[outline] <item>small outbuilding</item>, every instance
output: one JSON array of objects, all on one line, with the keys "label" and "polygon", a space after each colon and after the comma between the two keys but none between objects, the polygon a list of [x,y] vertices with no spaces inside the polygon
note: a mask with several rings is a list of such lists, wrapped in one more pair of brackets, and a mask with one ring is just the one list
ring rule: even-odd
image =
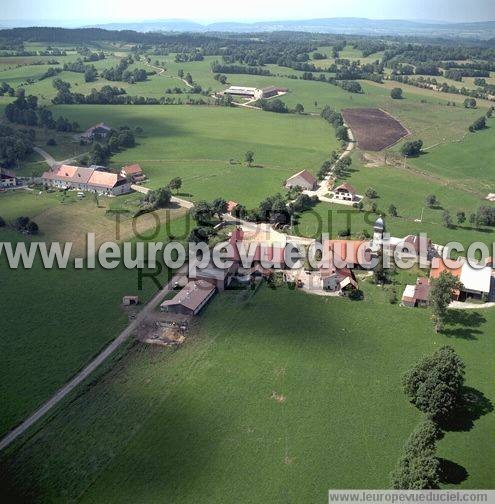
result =
[{"label": "small outbuilding", "polygon": [[131,165],[127,165],[121,168],[120,175],[125,178],[134,182],[139,182],[144,180],[145,178],[143,171],[139,164],[133,164]]},{"label": "small outbuilding", "polygon": [[135,305],[139,304],[139,297],[134,295],[127,295],[123,297],[122,304],[125,306]]},{"label": "small outbuilding", "polygon": [[402,305],[409,307],[425,307],[429,305],[429,298],[430,286],[429,282],[427,278],[418,278],[415,285],[408,284],[405,289],[403,293],[402,300]]}]

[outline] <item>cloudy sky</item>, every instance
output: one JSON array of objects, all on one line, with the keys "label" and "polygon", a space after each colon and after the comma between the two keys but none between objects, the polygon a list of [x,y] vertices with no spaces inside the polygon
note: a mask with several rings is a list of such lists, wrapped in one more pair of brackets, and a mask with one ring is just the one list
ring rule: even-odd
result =
[{"label": "cloudy sky", "polygon": [[[51,20],[105,22],[128,20],[136,21],[143,20],[180,18],[201,22],[305,19],[329,17],[365,17],[377,19],[407,19],[453,21],[468,21],[495,20],[495,0],[339,0],[250,0],[246,2],[237,2],[233,0],[190,0],[179,2],[172,0],[85,0],[81,1],[69,0],[1,0],[0,20]],[[243,4],[244,8],[235,7]]]}]

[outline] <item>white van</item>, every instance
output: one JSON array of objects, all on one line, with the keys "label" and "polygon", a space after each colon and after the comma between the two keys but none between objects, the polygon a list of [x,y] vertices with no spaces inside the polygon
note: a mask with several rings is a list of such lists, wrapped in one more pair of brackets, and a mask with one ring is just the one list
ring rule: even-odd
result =
[{"label": "white van", "polygon": [[77,193],[77,197],[80,198],[81,198],[85,197],[85,193],[81,191],[78,191]]}]

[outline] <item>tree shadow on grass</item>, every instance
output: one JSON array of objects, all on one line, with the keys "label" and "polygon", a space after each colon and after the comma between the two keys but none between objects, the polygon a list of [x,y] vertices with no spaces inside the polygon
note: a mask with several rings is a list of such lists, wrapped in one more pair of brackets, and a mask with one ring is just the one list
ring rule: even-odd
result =
[{"label": "tree shadow on grass", "polygon": [[458,406],[449,417],[439,421],[440,427],[446,431],[468,431],[472,429],[476,420],[487,414],[492,412],[494,408],[492,403],[482,392],[471,387],[463,387],[462,393]]},{"label": "tree shadow on grass", "polygon": [[462,466],[452,461],[442,458],[438,458],[440,465],[440,483],[445,484],[459,484],[466,480],[468,476],[467,470]]},{"label": "tree shadow on grass", "polygon": [[[442,332],[448,337],[460,338],[468,340],[473,340],[477,339],[477,335],[482,334],[481,330],[475,328],[479,327],[486,322],[486,318],[476,311],[456,309],[454,310],[449,310],[446,323],[447,326]],[[448,327],[449,326],[462,326],[460,327]]]}]

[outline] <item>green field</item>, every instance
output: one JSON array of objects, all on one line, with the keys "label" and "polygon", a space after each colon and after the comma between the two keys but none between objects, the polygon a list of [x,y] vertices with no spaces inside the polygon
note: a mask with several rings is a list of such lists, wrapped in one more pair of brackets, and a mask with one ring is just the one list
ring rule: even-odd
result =
[{"label": "green field", "polygon": [[[31,269],[9,269],[3,252],[0,261],[0,284],[2,293],[7,301],[0,304],[0,318],[2,322],[2,337],[0,341],[0,393],[3,405],[0,415],[0,434],[8,431],[38,406],[124,328],[128,322],[127,315],[121,308],[121,299],[124,294],[137,293],[145,301],[153,294],[155,287],[151,282],[143,282],[143,291],[137,292],[137,271],[120,267],[114,270],[94,269],[76,270],[71,266],[66,269],[44,269],[39,257]],[[114,239],[115,222],[104,216],[104,208],[96,212],[91,201],[77,202],[66,201],[62,206],[57,194],[39,196],[32,193],[20,192],[16,194],[0,194],[0,214],[7,222],[22,214],[35,219],[40,226],[40,236],[35,239],[49,242],[58,239],[72,239],[76,244],[84,239],[83,232],[100,232],[100,239]],[[16,243],[25,237],[8,229],[1,229],[0,241]],[[171,232],[178,236],[184,233],[185,221],[179,212],[172,221]],[[72,236],[60,236],[61,232],[72,233]],[[122,231],[128,227],[124,219]],[[167,278],[164,270],[162,278]]]},{"label": "green field", "polygon": [[[150,347],[132,340],[26,435],[0,454],[0,486],[8,502],[187,502],[296,503],[324,502],[329,488],[386,488],[403,443],[422,416],[406,400],[400,388],[400,376],[421,356],[445,344],[453,345],[467,364],[467,384],[485,395],[492,410],[495,309],[451,311],[444,333],[435,334],[428,310],[402,308],[389,303],[391,286],[382,289],[361,278],[364,300],[358,302],[263,286],[255,292],[230,291],[217,295],[201,316],[193,322],[186,343],[178,350]],[[399,217],[386,216],[387,230],[395,237],[424,231],[436,243],[480,241],[492,245],[494,228],[475,229],[467,223],[447,229],[442,223],[443,211],[474,213],[493,188],[493,119],[485,131],[469,135],[466,128],[491,105],[480,100],[476,110],[462,108],[463,97],[403,85],[404,100],[391,100],[390,89],[398,84],[389,80],[380,85],[362,80],[363,94],[353,94],[327,83],[289,78],[303,73],[276,65],[267,65],[274,76],[228,74],[228,85],[288,87],[289,92],[281,98],[290,108],[303,103],[306,114],[277,114],[237,107],[134,105],[50,105],[55,93],[51,79],[38,80],[50,65],[29,64],[49,57],[0,58],[0,80],[38,96],[54,113],[78,122],[82,130],[102,120],[113,127],[142,127],[136,146],[112,156],[109,166],[118,170],[124,164],[139,163],[148,177],[146,187],[164,187],[174,176],[183,178],[179,196],[194,202],[222,197],[253,208],[265,197],[283,191],[284,179],[305,168],[315,174],[331,152],[340,148],[333,128],[318,115],[326,104],[337,110],[352,107],[380,107],[401,121],[412,133],[407,139],[423,139],[425,150],[421,156],[394,165],[370,164],[356,148],[347,181],[362,195],[369,186],[378,190],[377,213],[371,214],[323,202],[301,215],[293,233],[316,237],[327,231],[334,237],[350,224],[353,237],[369,231],[379,213],[388,214],[390,204],[397,206]],[[39,260],[31,270],[8,270],[3,255],[0,259],[1,323],[0,354],[0,437],[33,411],[117,335],[129,321],[120,304],[122,295],[137,293],[144,302],[154,293],[154,285],[147,281],[138,293],[136,270],[44,270]],[[85,232],[96,231],[99,242],[114,237],[114,222],[106,210],[126,211],[121,239],[133,239],[130,216],[138,209],[140,194],[97,200],[35,190],[0,194],[0,215],[8,222],[22,214],[33,218],[41,226],[37,240],[72,240],[81,249]],[[462,488],[491,488],[495,483],[494,413],[490,412],[446,436],[439,444],[439,456],[462,466],[468,473]],[[104,85],[123,87],[129,95],[186,98],[188,94],[164,95],[167,87],[187,88],[176,76],[181,68],[206,90],[220,91],[224,86],[214,79],[209,65],[219,56],[208,56],[202,61],[176,64],[174,52],[164,56],[149,56],[167,71],[136,84],[99,80],[85,84],[83,74],[63,71],[58,77],[71,83],[73,92],[87,93]],[[74,135],[36,129],[36,143],[60,161],[89,150]],[[108,59],[94,63],[99,68],[114,66],[131,51],[130,45],[102,43]],[[19,166],[20,175],[40,174],[48,166],[34,153]],[[187,219],[182,210],[171,214],[171,233],[183,240]],[[348,44],[339,57],[371,63],[382,56],[379,52],[366,57]],[[415,271],[395,276],[397,295],[418,276]],[[31,239],[6,228],[0,230],[0,242]],[[439,208],[424,208],[427,194],[437,195]],[[247,166],[243,157],[249,149],[255,153],[255,164]],[[26,42],[26,50],[43,50],[43,44]],[[0,114],[6,104],[14,98],[0,96]],[[73,50],[59,64],[78,58]],[[326,67],[334,59],[310,61]],[[56,138],[57,146],[46,147],[47,138]],[[402,142],[389,149],[395,157]],[[331,55],[331,46],[317,49]],[[132,65],[149,69],[142,60]]]},{"label": "green field", "polygon": [[[360,194],[364,194],[368,187],[376,188],[379,197],[373,201],[378,205],[377,214],[369,216],[348,207],[322,202],[312,211],[303,213],[297,229],[299,234],[317,237],[323,232],[329,232],[335,237],[338,232],[347,228],[349,219],[352,233],[357,236],[364,230],[370,232],[373,221],[380,213],[387,215],[391,204],[396,206],[399,216],[386,218],[387,230],[394,236],[403,237],[408,234],[427,233],[434,243],[445,244],[451,241],[459,241],[467,248],[472,242],[480,241],[491,247],[494,241],[493,228],[485,227],[476,230],[468,222],[448,229],[443,224],[442,217],[445,210],[449,211],[454,222],[458,211],[464,211],[467,216],[476,212],[480,205],[493,205],[476,194],[466,189],[462,181],[458,182],[452,177],[449,182],[444,179],[436,179],[410,170],[397,167],[368,167],[362,164],[357,153],[353,158],[352,170],[347,180]],[[438,207],[432,209],[426,207],[425,200],[428,194],[435,194],[440,203]],[[371,201],[365,198],[364,211],[369,210]],[[423,210],[423,219],[421,223],[413,222],[421,217]]]},{"label": "green field", "polygon": [[[217,296],[194,329],[194,335],[179,352],[160,351],[137,344],[62,408],[23,444],[8,450],[3,460],[9,469],[4,474],[3,488],[10,489],[18,500],[33,499],[42,502],[77,499],[83,502],[273,502],[322,502],[329,488],[387,488],[390,472],[409,433],[420,420],[420,413],[408,403],[400,388],[400,376],[421,356],[444,344],[452,344],[467,363],[467,383],[493,401],[492,370],[494,312],[457,312],[443,335],[435,335],[427,310],[402,308],[388,304],[388,294],[362,280],[366,300],[360,302],[264,288],[252,296],[243,291],[226,292]],[[494,435],[493,412],[465,425],[465,432],[447,432],[439,447],[439,455],[465,468],[470,476],[460,485],[465,488],[490,488],[494,483],[494,446],[486,441]]]},{"label": "green field", "polygon": [[[316,117],[266,113],[254,110],[199,106],[89,106],[54,106],[55,113],[64,115],[86,127],[98,121],[104,121],[115,128],[123,125],[142,126],[144,135],[138,138],[138,145],[112,158],[112,164],[117,167],[136,162],[140,164],[149,178],[149,187],[159,187],[167,184],[172,177],[180,176],[183,180],[182,190],[191,200],[212,199],[220,196],[253,206],[266,196],[283,190],[283,182],[291,175],[305,168],[315,173],[331,151],[337,148],[337,142],[332,128],[320,118]],[[255,154],[255,165],[249,169],[244,163],[244,153],[251,149]],[[230,159],[243,163],[230,165]]]}]

